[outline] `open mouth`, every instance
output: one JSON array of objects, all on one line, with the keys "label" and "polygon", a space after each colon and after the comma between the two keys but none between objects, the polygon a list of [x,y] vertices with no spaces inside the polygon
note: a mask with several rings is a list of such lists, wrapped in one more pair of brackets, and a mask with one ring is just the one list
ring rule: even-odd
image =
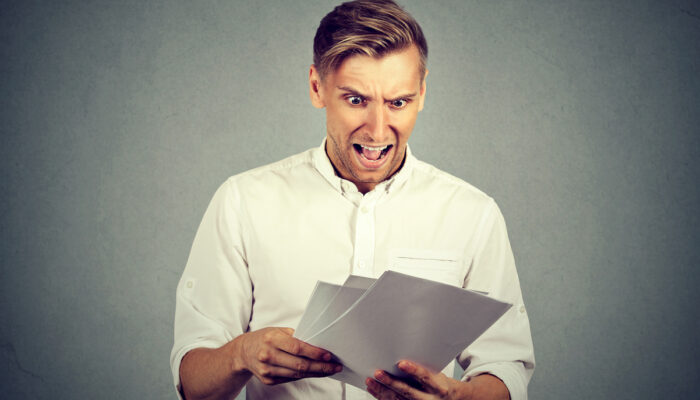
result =
[{"label": "open mouth", "polygon": [[353,144],[354,149],[359,156],[361,160],[363,159],[367,161],[371,164],[376,164],[380,161],[384,159],[387,154],[391,149],[394,146],[390,144],[388,145],[375,147],[358,144]]}]

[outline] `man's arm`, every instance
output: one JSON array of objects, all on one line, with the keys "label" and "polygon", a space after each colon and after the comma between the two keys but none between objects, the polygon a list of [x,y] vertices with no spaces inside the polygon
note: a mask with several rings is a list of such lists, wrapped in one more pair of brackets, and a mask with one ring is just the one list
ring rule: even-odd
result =
[{"label": "man's arm", "polygon": [[190,399],[206,399],[229,398],[239,392],[249,379],[254,376],[265,384],[274,384],[307,377],[326,376],[335,373],[337,364],[325,362],[331,358],[328,352],[300,341],[292,336],[292,328],[267,328],[245,333],[252,314],[252,283],[248,271],[243,240],[246,230],[240,220],[240,198],[233,182],[230,178],[217,190],[203,218],[194,240],[188,261],[177,289],[173,349],[171,353],[171,367],[175,385],[180,394]]},{"label": "man's arm", "polygon": [[472,379],[478,375],[488,374],[498,377],[508,389],[513,400],[527,400],[527,387],[535,366],[535,360],[528,316],[523,300],[517,272],[504,218],[496,204],[492,202],[485,212],[482,226],[479,230],[472,255],[472,262],[464,284],[465,288],[487,292],[489,296],[514,305],[504,315],[457,357],[458,361],[465,370],[463,380]]},{"label": "man's arm", "polygon": [[459,382],[472,385],[472,399],[476,400],[497,399],[510,400],[510,394],[504,383],[498,378],[489,374],[483,374],[477,376],[466,382],[459,381]]},{"label": "man's arm", "polygon": [[[394,379],[384,372],[366,381],[369,391],[380,399],[397,399],[406,398],[429,399],[433,398],[456,399],[502,399],[527,400],[527,385],[534,368],[534,358],[528,318],[523,302],[519,282],[503,216],[494,202],[485,211],[482,227],[476,235],[471,267],[465,282],[466,288],[486,292],[493,297],[514,305],[490,328],[458,356],[458,361],[466,370],[463,381],[457,381],[439,373],[434,373],[414,363],[402,361],[398,366],[417,381],[421,382],[422,390],[418,390],[399,380]],[[401,365],[408,365],[408,370]]]},{"label": "man's arm", "polygon": [[231,398],[239,393],[251,377],[255,377],[265,384],[272,385],[310,377],[321,377],[331,375],[343,369],[340,365],[330,362],[331,353],[292,337],[293,330],[289,328],[266,328],[260,330],[243,334],[218,349],[196,348],[187,353],[180,364],[180,377],[182,394],[187,399],[216,399]]},{"label": "man's arm", "polygon": [[197,348],[188,352],[181,361],[180,368],[181,393],[185,399],[216,399],[236,396],[240,392],[252,375],[250,372],[234,369],[230,352],[232,342],[218,349]]}]

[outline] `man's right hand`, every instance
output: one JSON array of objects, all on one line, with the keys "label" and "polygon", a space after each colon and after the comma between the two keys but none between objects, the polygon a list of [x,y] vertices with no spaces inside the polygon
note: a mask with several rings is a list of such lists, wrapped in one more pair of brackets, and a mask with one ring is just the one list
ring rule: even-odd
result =
[{"label": "man's right hand", "polygon": [[273,385],[310,377],[323,377],[332,375],[342,370],[342,365],[331,362],[331,354],[327,351],[309,344],[293,337],[294,329],[270,327],[243,334],[234,339],[233,344],[235,357],[234,362],[235,369],[241,371],[245,370],[251,373],[264,384]]},{"label": "man's right hand", "polygon": [[331,362],[331,353],[292,337],[294,330],[290,328],[265,328],[259,330],[242,334],[218,349],[200,348],[193,349],[185,355],[180,366],[180,378],[183,397],[189,400],[202,399],[221,399],[235,397],[253,375],[264,384],[272,385],[310,377],[322,377],[331,375],[343,369],[341,365]]}]

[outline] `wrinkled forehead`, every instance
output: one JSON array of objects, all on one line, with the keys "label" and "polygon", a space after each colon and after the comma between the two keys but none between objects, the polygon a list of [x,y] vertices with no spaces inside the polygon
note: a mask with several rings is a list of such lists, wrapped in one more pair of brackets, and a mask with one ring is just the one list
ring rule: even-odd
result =
[{"label": "wrinkled forehead", "polygon": [[357,86],[380,85],[386,89],[411,89],[421,84],[422,80],[420,56],[414,45],[406,49],[394,51],[380,56],[370,56],[362,54],[356,54],[346,57],[335,70],[328,74],[336,84],[340,82]]}]

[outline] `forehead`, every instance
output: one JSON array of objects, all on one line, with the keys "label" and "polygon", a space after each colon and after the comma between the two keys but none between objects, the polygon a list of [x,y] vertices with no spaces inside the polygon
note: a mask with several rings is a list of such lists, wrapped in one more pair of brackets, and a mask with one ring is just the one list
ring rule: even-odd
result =
[{"label": "forehead", "polygon": [[389,53],[380,57],[373,57],[365,55],[355,55],[347,57],[336,70],[329,75],[334,85],[346,86],[348,85],[359,88],[381,87],[385,90],[409,90],[420,86],[420,54],[415,46],[411,46],[405,49]]}]

